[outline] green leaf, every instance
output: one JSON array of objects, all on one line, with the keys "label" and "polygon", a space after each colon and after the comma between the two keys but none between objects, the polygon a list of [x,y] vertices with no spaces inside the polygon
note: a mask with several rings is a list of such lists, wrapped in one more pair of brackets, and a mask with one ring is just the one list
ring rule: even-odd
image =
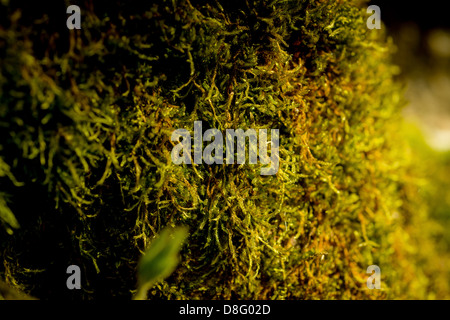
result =
[{"label": "green leaf", "polygon": [[6,201],[2,195],[0,193],[0,221],[3,221],[6,229],[9,234],[12,234],[13,232],[11,228],[17,229],[20,227],[19,224],[14,215],[10,209],[7,205]]},{"label": "green leaf", "polygon": [[178,227],[176,228],[165,228],[155,240],[151,244],[146,253],[142,257],[138,265],[138,293],[135,299],[144,299],[147,292],[156,282],[161,281],[168,277],[175,269],[179,262],[179,252],[181,249],[183,242],[188,234],[188,227]]}]

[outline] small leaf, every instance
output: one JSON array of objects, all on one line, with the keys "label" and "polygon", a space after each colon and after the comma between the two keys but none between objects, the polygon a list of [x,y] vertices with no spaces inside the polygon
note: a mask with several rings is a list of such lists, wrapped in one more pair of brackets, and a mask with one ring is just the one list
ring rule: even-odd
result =
[{"label": "small leaf", "polygon": [[24,293],[24,292],[18,290],[12,287],[0,279],[0,301],[3,300],[37,300],[37,299]]},{"label": "small leaf", "polygon": [[142,257],[138,265],[138,285],[139,283],[138,293],[136,299],[143,299],[148,289],[157,282],[166,279],[175,269],[179,262],[179,252],[184,241],[188,234],[188,228],[184,227],[178,227],[174,229],[170,228],[165,228],[155,240],[151,244],[146,253]]},{"label": "small leaf", "polygon": [[14,215],[10,209],[7,205],[6,201],[0,193],[0,222],[3,221],[6,229],[9,234],[12,234],[12,229],[10,228],[18,229],[20,226]]}]

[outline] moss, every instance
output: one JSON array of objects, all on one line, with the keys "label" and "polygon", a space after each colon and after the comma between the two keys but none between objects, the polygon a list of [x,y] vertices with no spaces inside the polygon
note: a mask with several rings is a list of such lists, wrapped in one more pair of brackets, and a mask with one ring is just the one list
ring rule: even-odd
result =
[{"label": "moss", "polygon": [[[20,226],[12,235],[0,230],[2,266],[0,274],[16,287],[39,298],[95,299],[117,297],[130,298],[136,289],[136,262],[153,237],[165,226],[186,225],[191,231],[179,267],[168,279],[148,292],[150,298],[178,299],[191,298],[289,299],[430,297],[430,292],[448,298],[448,290],[437,291],[428,285],[432,279],[424,271],[438,254],[429,238],[428,256],[422,259],[414,250],[418,232],[410,229],[429,220],[427,204],[416,197],[417,181],[411,178],[411,160],[404,137],[399,135],[402,86],[392,80],[398,69],[389,62],[393,46],[381,30],[367,30],[365,9],[361,1],[252,1],[214,2],[173,0],[153,2],[86,1],[82,3],[82,30],[66,30],[64,8],[38,6],[20,10],[21,2],[2,6],[0,36],[0,168],[2,221],[11,231],[15,226],[12,213]],[[193,131],[194,120],[222,131],[229,128],[280,129],[280,169],[275,176],[261,176],[259,165],[173,165],[170,158],[172,130],[183,128]],[[66,269],[72,263],[82,267],[83,292],[71,292],[65,287]],[[381,266],[383,291],[367,290],[365,269],[373,263]]]}]

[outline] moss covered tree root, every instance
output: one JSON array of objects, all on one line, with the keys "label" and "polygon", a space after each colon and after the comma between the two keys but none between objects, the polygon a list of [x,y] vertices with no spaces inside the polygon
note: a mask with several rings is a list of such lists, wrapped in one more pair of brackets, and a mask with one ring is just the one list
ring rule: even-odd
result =
[{"label": "moss covered tree root", "polygon": [[[0,274],[8,283],[39,298],[93,299],[118,297],[131,298],[136,286],[136,264],[141,253],[163,226],[188,225],[190,233],[177,271],[149,292],[149,298],[194,299],[357,299],[449,297],[447,273],[432,268],[439,253],[433,246],[426,204],[419,197],[407,145],[399,134],[400,110],[403,103],[401,86],[393,80],[398,70],[389,63],[393,45],[385,38],[384,30],[366,29],[366,4],[356,1],[170,1],[81,1],[82,30],[65,29],[65,6],[2,1],[0,13],[0,215],[4,227],[0,231]],[[193,131],[194,120],[202,120],[205,128],[280,129],[280,169],[275,176],[261,176],[259,165],[176,165],[171,162],[171,132],[181,127]],[[82,267],[82,290],[66,290],[66,268],[73,263]],[[382,290],[368,290],[366,268],[374,263],[382,268]],[[427,255],[420,254],[420,245],[426,245]],[[410,226],[424,225],[421,231]]]}]

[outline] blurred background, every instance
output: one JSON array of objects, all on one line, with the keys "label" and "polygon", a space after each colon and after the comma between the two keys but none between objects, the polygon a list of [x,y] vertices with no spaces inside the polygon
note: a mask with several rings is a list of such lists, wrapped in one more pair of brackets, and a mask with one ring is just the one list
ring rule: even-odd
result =
[{"label": "blurred background", "polygon": [[[391,1],[370,1],[369,5],[379,5],[386,34],[391,37],[397,48],[393,62],[400,67],[398,78],[406,85],[405,94],[407,103],[403,111],[405,125],[404,133],[410,145],[412,161],[423,182],[417,192],[417,196],[426,200],[429,210],[429,220],[433,227],[420,225],[414,226],[417,236],[426,230],[431,230],[433,245],[441,254],[438,259],[431,258],[436,269],[428,271],[438,279],[443,273],[450,273],[450,196],[450,14],[446,8],[446,1],[429,1],[418,4],[403,0]],[[421,256],[426,256],[427,247],[420,238],[417,249]],[[446,291],[450,286],[448,280],[438,280]]]},{"label": "blurred background", "polygon": [[450,13],[445,9],[448,2],[440,1],[413,2],[400,0],[392,1],[383,0],[381,1],[371,1],[370,5],[378,5],[381,10],[381,17],[387,29],[387,33],[392,37],[398,49],[395,58],[395,62],[401,69],[400,77],[407,82],[406,96],[409,102],[404,111],[405,118],[417,124],[423,132],[427,143],[436,150],[450,150]]}]

